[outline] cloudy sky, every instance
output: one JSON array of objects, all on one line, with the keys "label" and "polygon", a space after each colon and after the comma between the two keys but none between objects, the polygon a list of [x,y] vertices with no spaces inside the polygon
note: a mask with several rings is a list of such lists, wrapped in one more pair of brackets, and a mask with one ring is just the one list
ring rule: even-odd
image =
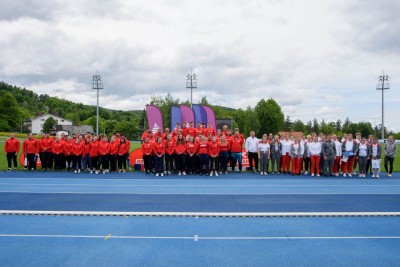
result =
[{"label": "cloudy sky", "polygon": [[96,104],[95,91],[91,89],[91,76],[97,72],[102,76],[105,89],[101,93],[100,104],[108,108],[125,110],[142,109],[152,95],[164,96],[169,92],[176,98],[183,100],[190,99],[190,90],[185,88],[186,76],[192,68],[198,77],[198,88],[194,93],[194,102],[206,95],[212,104],[242,108],[253,106],[262,98],[275,98],[283,108],[284,113],[294,119],[299,118],[305,122],[314,118],[330,121],[349,117],[353,121],[367,121],[378,124],[381,118],[381,93],[375,89],[379,76],[384,71],[391,76],[391,89],[385,92],[386,126],[400,132],[400,124],[398,118],[400,94],[400,27],[400,0],[310,0],[306,1],[284,0],[211,0],[194,1],[172,0],[165,1],[73,0],[66,1],[14,0],[2,0],[0,11],[0,80],[42,93],[86,104]]}]

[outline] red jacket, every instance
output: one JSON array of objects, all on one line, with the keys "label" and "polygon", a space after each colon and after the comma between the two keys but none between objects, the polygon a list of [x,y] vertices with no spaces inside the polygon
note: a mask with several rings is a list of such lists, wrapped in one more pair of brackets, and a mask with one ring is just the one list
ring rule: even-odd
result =
[{"label": "red jacket", "polygon": [[153,151],[155,154],[156,155],[164,155],[165,153],[165,145],[162,143],[156,143],[153,147]]},{"label": "red jacket", "polygon": [[90,149],[91,151],[90,147],[90,143],[85,143],[84,146],[84,150],[83,154],[85,155],[90,154]]},{"label": "red jacket", "polygon": [[216,142],[211,142],[208,147],[209,155],[210,156],[215,157],[219,155],[220,147],[220,145]]},{"label": "red jacket", "polygon": [[242,152],[243,142],[243,141],[240,137],[236,138],[234,137],[232,138],[231,139],[231,144],[230,142],[231,148],[231,152],[235,153],[239,153]]},{"label": "red jacket", "polygon": [[172,140],[167,141],[166,148],[166,154],[170,155],[174,154],[175,148],[176,141],[175,143],[175,141],[171,139]]},{"label": "red jacket", "polygon": [[4,152],[7,153],[18,153],[20,150],[20,141],[18,139],[14,138],[8,138],[10,139],[6,140],[4,147]]},{"label": "red jacket", "polygon": [[194,156],[192,155],[196,154],[197,150],[197,144],[188,142],[186,145],[186,149],[188,153],[189,154],[191,155],[189,156]]},{"label": "red jacket", "polygon": [[211,136],[215,136],[215,132],[214,128],[206,128],[207,136],[209,135],[207,134],[211,134]]},{"label": "red jacket", "polygon": [[187,130],[187,134],[193,136],[193,138],[196,134],[196,129],[192,127],[188,127]]},{"label": "red jacket", "polygon": [[117,143],[115,142],[112,142],[110,143],[109,144],[110,149],[109,152],[111,155],[116,155],[118,153],[118,149],[119,147]]},{"label": "red jacket", "polygon": [[64,150],[64,145],[60,142],[54,142],[52,146],[52,150],[53,154],[62,154]]},{"label": "red jacket", "polygon": [[33,139],[26,139],[23,143],[23,153],[26,154],[38,154],[39,151],[38,142],[36,139],[32,138]]},{"label": "red jacket", "polygon": [[198,146],[198,150],[199,154],[208,154],[208,143],[206,142],[200,142]]},{"label": "red jacket", "polygon": [[128,147],[126,143],[120,143],[120,144],[118,148],[118,155],[122,156],[123,155],[127,154],[129,151],[128,152]]},{"label": "red jacket", "polygon": [[66,141],[64,144],[64,155],[69,156],[67,155],[72,155],[72,153],[73,143],[71,142]]},{"label": "red jacket", "polygon": [[228,142],[225,144],[220,143],[220,152],[224,152],[229,151],[230,147]]},{"label": "red jacket", "polygon": [[99,155],[102,156],[109,154],[110,150],[110,144],[108,142],[102,141],[99,144],[98,149]]},{"label": "red jacket", "polygon": [[72,154],[76,156],[82,155],[84,150],[84,148],[82,144],[80,143],[76,144],[78,143],[73,143],[72,146]]},{"label": "red jacket", "polygon": [[176,155],[177,154],[181,154],[185,153],[186,149],[186,145],[184,144],[179,143],[179,144],[175,146]]},{"label": "red jacket", "polygon": [[144,142],[141,147],[141,148],[143,155],[152,155],[152,150],[153,150],[152,146],[153,145],[148,142],[146,142],[148,143]]},{"label": "red jacket", "polygon": [[90,148],[90,157],[98,157],[99,155],[98,149],[99,147],[99,143],[98,141],[94,141],[89,144]]},{"label": "red jacket", "polygon": [[54,140],[50,138],[43,138],[40,143],[42,152],[52,152],[52,146],[54,142]]}]

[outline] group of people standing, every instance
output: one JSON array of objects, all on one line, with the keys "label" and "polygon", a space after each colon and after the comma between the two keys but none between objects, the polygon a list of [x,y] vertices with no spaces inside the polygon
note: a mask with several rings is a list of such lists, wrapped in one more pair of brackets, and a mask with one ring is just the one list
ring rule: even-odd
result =
[{"label": "group of people standing", "polygon": [[[83,171],[98,174],[102,168],[103,173],[124,172],[130,167],[129,162],[129,158],[130,142],[118,132],[112,134],[110,139],[105,135],[92,135],[88,133],[85,135],[74,134],[70,137],[63,134],[59,137],[54,138],[47,134],[42,134],[41,138],[37,139],[30,133],[24,141],[22,145],[22,152],[24,156],[24,169],[30,171],[35,171],[37,168],[37,162],[40,160],[42,172],[52,170],[58,171],[62,170],[73,171],[76,173]],[[12,133],[6,142],[4,147],[4,151],[7,156],[8,166],[8,171],[12,171],[11,167],[13,162],[15,172],[17,169],[17,156],[21,148],[20,141],[15,138],[15,134]]]},{"label": "group of people standing", "polygon": [[[382,153],[382,146],[372,134],[367,138],[362,138],[358,132],[353,140],[353,134],[344,134],[343,138],[339,138],[335,135],[314,134],[295,138],[289,135],[282,136],[269,134],[264,134],[260,140],[255,136],[255,132],[251,132],[249,137],[245,139],[237,128],[233,132],[226,126],[215,131],[209,123],[208,127],[200,123],[194,129],[192,121],[188,127],[182,126],[178,123],[172,132],[167,127],[163,133],[160,128],[155,134],[150,127],[142,136],[142,149],[145,173],[153,172],[158,176],[174,174],[183,175],[189,174],[212,175],[226,174],[229,166],[234,173],[238,164],[238,172],[242,171],[242,153],[243,145],[249,159],[249,172],[258,172],[262,175],[275,174],[307,175],[316,176],[337,176],[341,174],[345,177],[355,175],[358,167],[359,177],[365,177],[369,173],[374,178],[379,178]],[[394,138],[390,136],[384,147],[384,164],[387,175],[390,177],[393,171],[393,164],[397,148]]]}]

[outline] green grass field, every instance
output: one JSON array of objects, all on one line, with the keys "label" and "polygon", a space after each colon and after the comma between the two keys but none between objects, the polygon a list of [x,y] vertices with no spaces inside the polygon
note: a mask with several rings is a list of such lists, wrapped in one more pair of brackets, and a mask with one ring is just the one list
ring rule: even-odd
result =
[{"label": "green grass field", "polygon": [[[395,161],[394,164],[394,172],[400,172],[400,153],[399,151],[396,155]],[[3,156],[1,157],[0,158],[0,170],[6,170],[7,168],[7,162],[6,157],[3,152]],[[134,149],[140,148],[140,142],[138,141],[131,141],[131,151],[136,150]],[[0,136],[0,147],[1,151],[4,151],[4,141],[8,138]],[[382,171],[384,171],[383,157],[382,155],[381,170]],[[23,170],[23,166],[19,166],[18,169]],[[21,142],[21,147],[22,145],[23,139],[19,139]],[[22,147],[21,150],[22,152]],[[21,153],[20,151],[20,153],[19,156]]]}]

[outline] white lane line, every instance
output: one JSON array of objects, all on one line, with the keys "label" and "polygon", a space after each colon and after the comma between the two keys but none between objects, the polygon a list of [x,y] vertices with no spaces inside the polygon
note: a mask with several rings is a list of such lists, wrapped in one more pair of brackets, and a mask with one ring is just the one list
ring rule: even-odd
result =
[{"label": "white lane line", "polygon": [[152,212],[146,211],[142,212],[132,211],[128,212],[124,211],[54,211],[32,210],[0,210],[0,214],[11,215],[44,215],[51,216],[55,215],[68,216],[150,216],[154,216],[191,217],[198,219],[198,217],[365,217],[400,216],[400,212],[322,212],[174,212],[170,211],[160,212]]},{"label": "white lane line", "polygon": [[363,187],[400,187],[400,183],[399,185],[322,185],[324,184],[319,185],[315,185],[295,184],[291,185],[281,184],[272,185],[264,184],[237,184],[239,185],[231,184],[222,185],[220,184],[206,184],[202,185],[196,184],[179,184],[175,185],[169,184],[153,184],[155,185],[147,184],[118,184],[120,185],[112,184],[65,184],[61,183],[57,184],[32,184],[10,183],[0,183],[0,185],[9,186],[7,185],[16,186],[72,186],[95,187],[358,187],[356,188]]},{"label": "white lane line", "polygon": [[393,196],[400,195],[400,193],[374,193],[352,192],[337,192],[307,193],[302,193],[282,192],[254,193],[250,192],[246,193],[224,192],[215,192],[211,193],[207,192],[181,192],[183,193],[175,192],[139,192],[141,191],[133,192],[122,192],[118,191],[110,192],[112,191],[100,192],[89,192],[81,191],[77,192],[65,191],[17,191],[8,190],[10,191],[0,191],[0,193],[10,193],[33,194],[89,194],[110,195],[114,194],[125,195],[230,195],[228,196],[236,195],[240,196],[243,195],[247,196],[268,195],[395,195]]},{"label": "white lane line", "polygon": [[[198,241],[203,240],[315,240],[350,239],[354,240],[361,239],[400,239],[400,236],[201,236],[197,235],[191,236],[116,236],[112,235],[114,236],[109,236],[108,240],[115,239],[167,239],[190,240]],[[52,235],[42,234],[0,234],[0,237],[9,237],[42,238],[69,238],[92,239],[104,239],[104,235],[66,235],[56,234]]]}]

